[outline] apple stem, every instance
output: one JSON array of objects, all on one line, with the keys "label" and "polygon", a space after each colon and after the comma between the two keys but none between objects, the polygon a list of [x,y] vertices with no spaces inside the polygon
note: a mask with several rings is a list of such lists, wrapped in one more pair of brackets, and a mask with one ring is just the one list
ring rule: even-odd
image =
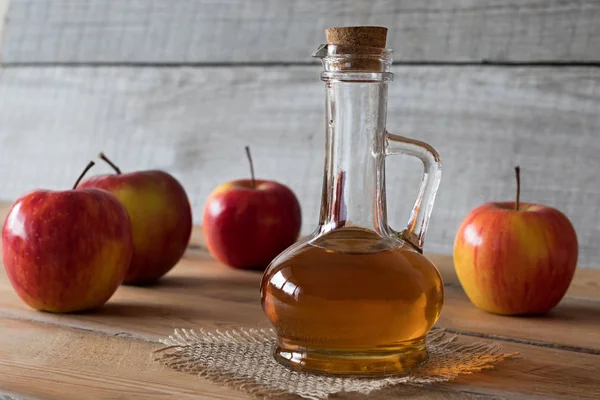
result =
[{"label": "apple stem", "polygon": [[251,175],[252,182],[253,188],[256,188],[256,184],[255,177],[253,162],[249,146],[245,146],[245,148],[247,156],[249,163]]},{"label": "apple stem", "polygon": [[83,171],[82,172],[76,181],[73,187],[73,190],[75,190],[82,179],[89,170],[91,168],[95,165],[94,161],[90,161]]},{"label": "apple stem", "polygon": [[515,168],[516,184],[517,182],[516,193],[516,198],[515,211],[519,211],[520,195],[520,168],[521,167],[517,166]]},{"label": "apple stem", "polygon": [[121,172],[120,168],[115,165],[111,160],[107,158],[103,152],[100,152],[98,156],[101,159],[111,166],[115,171],[118,176],[119,174],[120,176]]}]

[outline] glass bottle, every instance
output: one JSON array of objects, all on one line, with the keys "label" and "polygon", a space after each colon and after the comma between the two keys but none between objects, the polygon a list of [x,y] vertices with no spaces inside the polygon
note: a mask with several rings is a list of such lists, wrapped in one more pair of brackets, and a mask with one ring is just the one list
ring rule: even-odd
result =
[{"label": "glass bottle", "polygon": [[[330,43],[320,46],[313,56],[322,59],[324,70],[321,76],[326,85],[326,151],[319,225],[313,233],[297,242],[274,259],[265,271],[261,285],[262,308],[277,332],[278,340],[274,355],[279,362],[297,369],[332,374],[365,375],[402,373],[427,360],[426,335],[439,318],[444,298],[443,283],[438,270],[422,253],[424,239],[441,175],[439,155],[426,143],[391,134],[386,131],[386,114],[388,85],[394,77],[390,70],[392,51],[382,46],[365,45],[355,38],[348,43]],[[404,153],[418,158],[424,163],[424,172],[417,199],[406,228],[398,233],[388,226],[386,204],[385,157]],[[357,32],[349,27],[345,36]]]}]

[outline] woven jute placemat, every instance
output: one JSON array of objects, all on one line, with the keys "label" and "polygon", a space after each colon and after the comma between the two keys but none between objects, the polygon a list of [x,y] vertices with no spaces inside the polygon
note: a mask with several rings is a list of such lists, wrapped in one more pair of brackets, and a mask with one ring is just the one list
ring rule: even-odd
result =
[{"label": "woven jute placemat", "polygon": [[467,375],[493,368],[495,364],[518,355],[503,353],[499,343],[482,342],[458,343],[458,335],[448,333],[440,329],[434,329],[427,335],[427,344],[429,355],[428,361],[404,375],[379,378],[365,378],[326,376],[294,371],[278,363],[272,356],[276,341],[275,331],[265,329],[261,330],[240,328],[235,330],[220,331],[176,329],[172,335],[161,341],[164,346],[154,351],[155,360],[172,369],[201,376],[215,383],[234,388],[261,398],[279,398],[283,395],[293,395],[308,399],[325,399],[332,395],[339,393],[373,394],[387,387],[396,386],[414,390],[415,385],[422,387],[431,384],[449,381],[461,375]]}]

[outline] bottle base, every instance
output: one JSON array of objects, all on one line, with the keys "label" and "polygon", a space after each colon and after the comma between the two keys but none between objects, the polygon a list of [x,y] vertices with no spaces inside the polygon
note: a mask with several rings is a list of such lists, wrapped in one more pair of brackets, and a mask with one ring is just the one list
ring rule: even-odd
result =
[{"label": "bottle base", "polygon": [[363,352],[358,352],[334,350],[301,348],[297,346],[289,346],[281,343],[275,348],[274,356],[277,361],[285,366],[296,370],[320,374],[354,376],[360,377],[398,375],[403,374],[424,363],[429,358],[424,338],[417,341],[413,341],[410,345],[392,349]]}]

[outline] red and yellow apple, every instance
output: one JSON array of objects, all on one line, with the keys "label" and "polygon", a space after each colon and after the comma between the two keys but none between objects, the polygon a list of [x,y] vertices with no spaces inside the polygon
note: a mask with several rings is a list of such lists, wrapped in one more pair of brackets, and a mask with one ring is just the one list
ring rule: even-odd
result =
[{"label": "red and yellow apple", "polygon": [[576,268],[578,256],[578,242],[576,233],[569,219],[559,210],[542,204],[522,203],[516,202],[489,202],[481,205],[470,212],[461,223],[456,234],[453,254],[456,273],[461,284],[471,302],[479,308],[492,313],[510,315],[542,314],[554,308],[562,299],[571,283]]},{"label": "red and yellow apple", "polygon": [[213,190],[205,203],[202,226],[204,237],[210,253],[219,261],[234,268],[263,269],[280,253],[296,241],[301,230],[301,207],[293,191],[285,185],[274,181],[254,179],[253,170],[251,179],[242,179],[224,183]]},{"label": "red and yellow apple", "polygon": [[72,312],[98,308],[108,301],[122,282],[131,260],[133,249],[130,219],[124,206],[111,193],[97,189],[74,189],[61,191],[35,190],[17,199],[12,206],[4,222],[2,232],[2,257],[9,281],[19,297],[33,309],[51,312]]},{"label": "red and yellow apple", "polygon": [[100,157],[115,168],[116,174],[90,177],[79,184],[77,188],[96,188],[108,191],[115,195],[126,208],[132,223],[134,249],[132,259],[123,283],[133,285],[138,285],[154,283],[173,268],[182,257],[190,241],[192,226],[192,212],[188,197],[183,187],[172,175],[160,170],[148,170],[123,173],[101,153]]}]

